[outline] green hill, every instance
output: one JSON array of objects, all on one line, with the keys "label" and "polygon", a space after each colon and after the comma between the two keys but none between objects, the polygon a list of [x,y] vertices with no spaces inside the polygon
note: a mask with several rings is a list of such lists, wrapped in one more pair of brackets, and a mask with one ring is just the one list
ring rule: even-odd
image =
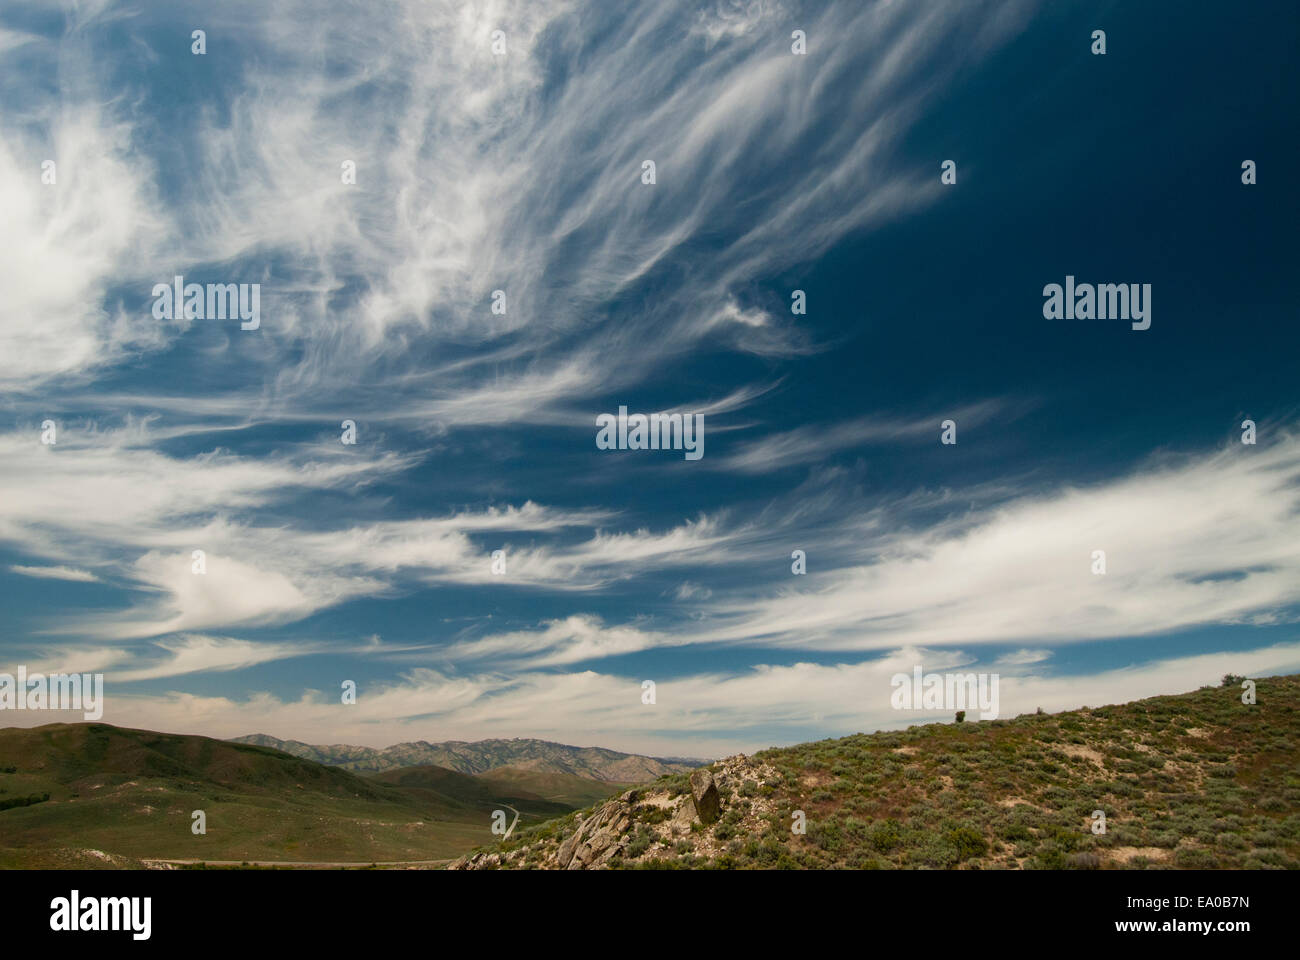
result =
[{"label": "green hill", "polygon": [[571,774],[554,772],[518,766],[502,766],[477,775],[475,779],[483,783],[491,785],[493,789],[503,794],[519,790],[565,805],[569,810],[586,806],[609,797],[634,785],[633,781],[623,783],[601,780],[594,780]]},{"label": "green hill", "polygon": [[[708,768],[722,808],[717,821],[702,823],[686,775],[666,777],[597,806],[513,836],[453,865],[469,869],[511,867],[567,869],[598,867],[1027,869],[1154,868],[1300,869],[1300,675],[1257,680],[1257,704],[1242,704],[1239,677],[1223,686],[1125,704],[983,722],[926,724],[899,731],[821,741],[720,760]],[[1093,831],[1098,809],[1105,815],[1105,833]],[[807,829],[795,831],[799,811]]]},{"label": "green hill", "polygon": [[[544,779],[529,777],[518,778],[507,776],[493,778],[491,774],[471,775],[432,765],[401,768],[372,775],[368,778],[374,782],[392,785],[431,799],[442,798],[450,802],[477,803],[480,807],[508,805],[520,810],[521,818],[534,817],[545,819],[566,814],[590,800],[567,802],[551,799],[528,789],[529,785],[545,786]],[[586,794],[593,794],[597,799],[610,796],[620,786],[574,778],[588,787]]]},{"label": "green hill", "polygon": [[[141,860],[276,861],[362,862],[449,859],[490,837],[492,811],[508,805],[520,810],[520,826],[566,813],[576,805],[528,791],[526,782],[486,781],[454,771],[425,767],[369,778],[263,747],[211,739],[113,727],[106,724],[53,724],[31,729],[0,728],[0,866],[138,866]],[[198,837],[191,832],[191,813],[204,810],[208,832]]]}]

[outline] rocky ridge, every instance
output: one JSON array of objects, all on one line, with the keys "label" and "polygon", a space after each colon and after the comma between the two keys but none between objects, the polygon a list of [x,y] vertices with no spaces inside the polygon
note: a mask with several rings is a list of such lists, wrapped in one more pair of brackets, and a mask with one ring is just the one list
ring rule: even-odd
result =
[{"label": "rocky ridge", "polygon": [[438,766],[472,775],[510,766],[618,783],[642,783],[670,773],[688,772],[706,761],[680,758],[661,758],[629,754],[598,747],[578,747],[533,739],[428,742],[418,741],[396,744],[382,749],[342,744],[314,745],[292,740],[282,740],[262,733],[232,738],[230,742],[269,747],[303,759],[360,773],[372,773],[413,766]]},{"label": "rocky ridge", "polygon": [[780,781],[776,770],[769,765],[740,754],[694,772],[628,791],[590,810],[576,814],[513,845],[507,842],[499,850],[481,851],[454,861],[447,869],[460,870],[493,869],[603,869],[633,866],[690,855],[704,860],[721,855],[730,836],[758,831],[760,822],[771,818],[776,810],[769,781]]}]

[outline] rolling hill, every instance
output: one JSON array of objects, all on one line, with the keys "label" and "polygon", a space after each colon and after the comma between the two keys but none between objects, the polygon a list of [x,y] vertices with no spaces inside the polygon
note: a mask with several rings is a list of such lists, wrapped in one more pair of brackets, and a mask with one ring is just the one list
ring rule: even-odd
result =
[{"label": "rolling hill", "polygon": [[565,804],[571,809],[585,807],[635,785],[635,782],[620,783],[615,781],[595,780],[567,773],[557,773],[520,766],[502,766],[477,775],[477,780],[490,784],[503,795],[515,790],[523,790],[543,798]]},{"label": "rolling hill", "polygon": [[497,800],[512,804],[522,810],[540,815],[549,811],[551,816],[558,816],[608,797],[635,784],[592,780],[574,775],[548,772],[516,767],[500,767],[481,774],[471,775],[433,765],[399,768],[365,776],[374,781],[412,789],[426,789],[464,799]]},{"label": "rolling hill", "polygon": [[720,868],[996,869],[1195,868],[1299,869],[1300,856],[1300,675],[1258,679],[1256,704],[1244,704],[1238,678],[1225,678],[1225,685],[1118,705],[981,722],[934,723],[888,732],[815,742],[722,760],[693,775],[674,774],[583,811],[522,831],[452,865],[453,869]]},{"label": "rolling hill", "polygon": [[578,747],[533,739],[497,739],[472,742],[450,741],[435,743],[420,741],[397,744],[381,749],[348,745],[312,745],[297,741],[284,741],[261,733],[234,738],[228,742],[264,746],[320,763],[358,772],[377,772],[404,767],[434,765],[474,775],[507,766],[618,783],[640,783],[664,775],[694,769],[706,761],[686,758],[658,758],[629,754],[598,747]]},{"label": "rolling hill", "polygon": [[[552,775],[502,773],[492,780],[429,766],[366,777],[260,746],[89,723],[0,729],[0,867],[138,866],[145,860],[373,862],[439,860],[453,858],[489,836],[492,811],[507,805],[519,810],[521,826],[554,817],[624,786],[587,781],[569,783],[558,791],[581,799],[560,799]],[[191,814],[197,809],[206,813],[206,835],[191,833]]]}]

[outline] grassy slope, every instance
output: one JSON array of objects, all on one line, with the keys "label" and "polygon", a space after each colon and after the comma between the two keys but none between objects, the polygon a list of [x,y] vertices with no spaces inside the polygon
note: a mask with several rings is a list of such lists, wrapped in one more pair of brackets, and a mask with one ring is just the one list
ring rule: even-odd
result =
[{"label": "grassy slope", "polygon": [[[493,809],[501,805],[492,786],[467,778],[472,788],[451,779],[440,790],[398,787],[259,747],[197,737],[124,729],[102,724],[55,724],[33,729],[0,729],[0,771],[16,766],[16,773],[0,772],[0,799],[50,793],[48,802],[0,811],[0,866],[130,866],[129,858],[367,861],[447,858],[484,841]],[[520,797],[521,825],[565,812],[569,806],[532,796]],[[208,834],[197,837],[190,832],[192,810],[206,811]],[[107,860],[86,850],[102,851],[123,861]]]},{"label": "grassy slope", "polygon": [[[1109,707],[980,723],[932,724],[894,733],[809,744],[759,755],[784,773],[787,801],[798,800],[809,818],[808,836],[787,845],[816,865],[953,867],[959,863],[989,867],[1086,867],[1104,861],[1188,867],[1300,867],[1300,675],[1259,680],[1257,705],[1242,705],[1239,686],[1214,688]],[[1106,812],[1107,833],[1095,836],[1090,828],[1095,809]]]},{"label": "grassy slope", "polygon": [[[723,798],[724,816],[708,830],[724,852],[707,860],[693,855],[684,842],[676,855],[642,865],[662,867],[1045,868],[1133,867],[1226,868],[1300,868],[1300,675],[1259,679],[1257,705],[1243,705],[1236,685],[1106,707],[985,722],[929,724],[894,732],[854,736],[765,751],[754,757],[779,771],[774,783],[751,783]],[[532,838],[571,831],[573,816],[511,838],[505,849],[527,846]],[[687,778],[677,774],[646,786],[684,793]],[[791,833],[791,811],[806,812],[807,835]],[[1105,810],[1107,833],[1092,834],[1092,813]],[[653,818],[657,811],[643,805],[637,813]]]},{"label": "grassy slope", "polygon": [[575,775],[538,770],[515,766],[503,766],[478,775],[474,778],[503,796],[516,791],[524,791],[564,805],[564,813],[604,800],[631,787],[632,783],[593,780]]},{"label": "grassy slope", "polygon": [[403,788],[420,796],[439,797],[477,804],[483,807],[507,804],[521,811],[521,824],[531,819],[547,819],[566,814],[581,804],[557,802],[529,789],[540,778],[491,778],[487,775],[471,775],[432,765],[423,765],[398,769],[369,775],[370,780]]}]

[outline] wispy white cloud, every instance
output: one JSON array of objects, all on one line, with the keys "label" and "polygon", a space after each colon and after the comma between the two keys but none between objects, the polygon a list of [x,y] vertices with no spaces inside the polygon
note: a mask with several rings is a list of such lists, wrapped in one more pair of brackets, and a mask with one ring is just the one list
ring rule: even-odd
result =
[{"label": "wispy white cloud", "polygon": [[[0,209],[5,210],[6,228],[0,232],[0,316],[0,388],[26,388],[59,375],[82,375],[122,359],[132,352],[159,347],[174,330],[127,315],[127,308],[113,297],[114,285],[140,262],[158,253],[157,240],[164,232],[158,199],[151,189],[150,161],[131,150],[131,130],[119,103],[56,106],[41,135],[24,132],[8,109],[9,123],[0,122]],[[94,88],[83,91],[88,98],[96,95]],[[45,174],[55,182],[42,183]]]},{"label": "wispy white cloud", "polygon": [[[412,584],[490,584],[568,592],[601,590],[657,572],[750,570],[742,586],[710,585],[711,593],[679,598],[694,620],[674,628],[674,642],[770,644],[818,649],[879,649],[905,644],[1044,643],[1154,634],[1197,625],[1273,621],[1300,600],[1299,506],[1300,442],[1288,435],[1272,444],[1149,463],[1127,476],[1083,489],[1025,490],[991,499],[956,497],[967,508],[925,519],[933,504],[911,498],[846,517],[843,498],[825,497],[815,511],[737,520],[725,514],[703,515],[665,529],[605,529],[618,515],[601,509],[561,510],[534,504],[398,520],[334,523],[274,511],[286,498],[336,489],[358,489],[410,466],[411,459],[382,454],[309,460],[301,450],[252,461],[218,452],[188,459],[166,458],[133,439],[65,432],[58,447],[44,447],[34,431],[0,436],[7,471],[0,478],[0,537],[59,567],[75,559],[118,563],[122,573],[154,592],[139,610],[67,619],[59,629],[125,637],[287,622],[356,597],[384,595]],[[792,545],[813,545],[808,576],[789,577],[786,560]],[[194,549],[206,551],[206,574],[191,572]],[[1094,550],[1106,551],[1106,574],[1092,574]],[[505,552],[506,572],[494,574],[490,553]],[[622,641],[574,648],[618,651]]]},{"label": "wispy white cloud", "polygon": [[94,574],[88,571],[66,566],[36,566],[12,565],[8,568],[11,572],[24,576],[37,578],[54,579],[75,582],[98,582],[99,578]]},{"label": "wispy white cloud", "polygon": [[846,449],[862,449],[872,445],[891,442],[918,441],[924,438],[938,442],[944,420],[952,419],[961,428],[981,425],[1008,408],[1002,401],[985,401],[948,411],[936,412],[929,417],[875,415],[827,425],[812,425],[781,433],[774,433],[740,445],[736,452],[709,460],[708,465],[713,468],[754,474],[768,472],[792,466],[810,466]]},{"label": "wispy white cloud", "polygon": [[1039,649],[1022,649],[1002,655],[996,662],[1000,665],[1016,666],[1040,663],[1052,657],[1052,651]]},{"label": "wispy white cloud", "polygon": [[156,642],[153,646],[164,652],[165,656],[153,662],[130,669],[114,669],[111,674],[112,683],[125,683],[200,673],[236,670],[284,659],[305,656],[318,652],[321,648],[312,644],[296,643],[254,643],[234,638],[190,634]]},{"label": "wispy white cloud", "polygon": [[532,668],[565,665],[626,654],[657,647],[671,646],[674,642],[672,635],[643,630],[630,625],[606,626],[599,618],[587,615],[574,615],[564,619],[545,623],[540,631],[516,631],[488,636],[474,641],[462,641],[440,649],[438,654],[453,663],[471,662],[489,659],[495,664],[514,667],[528,666]]},{"label": "wispy white cloud", "polygon": [[[106,4],[70,7],[67,33],[41,41],[50,60],[71,47],[57,101],[36,104],[31,115],[62,117],[50,134],[64,172],[57,188],[41,186],[34,162],[45,150],[6,131],[18,147],[0,155],[8,209],[18,212],[10,257],[14,337],[0,374],[20,383],[87,371],[181,336],[191,323],[163,327],[143,312],[149,286],[181,272],[263,284],[266,321],[255,342],[233,333],[215,342],[212,355],[255,375],[261,404],[277,411],[320,401],[339,379],[400,383],[441,347],[485,347],[416,404],[452,424],[509,423],[640,381],[708,339],[728,349],[777,357],[810,349],[795,319],[741,297],[756,281],[816,256],[836,240],[935,200],[937,180],[901,165],[891,152],[966,55],[948,41],[978,27],[983,40],[967,54],[977,58],[1018,30],[1031,5],[1004,4],[992,27],[981,4],[943,11],[900,4],[834,6],[798,14],[817,56],[790,55],[789,11],[774,3],[721,4],[690,12],[654,2],[632,9],[566,2],[451,3],[404,0],[382,18],[297,4],[232,3],[207,12],[208,60],[234,66],[222,110],[200,107],[179,139],[114,74],[89,68],[104,30],[121,15]],[[737,240],[613,325],[592,322],[671,259],[724,226]],[[810,104],[830,86],[850,92],[842,108],[858,122],[827,128]],[[554,83],[555,58],[574,54],[597,22],[609,41],[583,50],[583,68]],[[127,30],[141,45],[150,13],[135,11]],[[658,163],[658,183],[647,187],[638,180],[643,159]],[[492,54],[492,30],[506,32],[507,55]],[[185,37],[158,56],[190,58]],[[509,297],[504,315],[489,309],[496,288]],[[341,164],[356,162],[357,183],[342,183]],[[136,293],[106,302],[111,286]],[[28,330],[19,316],[44,317]]]},{"label": "wispy white cloud", "polygon": [[[900,504],[893,523],[881,523],[881,512],[846,518],[833,500],[825,505],[831,516],[801,518],[799,544],[826,543],[828,556],[811,547],[808,575],[790,576],[777,544],[792,533],[779,527],[760,537],[754,524],[715,527],[697,543],[713,563],[753,562],[768,550],[767,573],[757,584],[717,589],[708,597],[682,598],[696,618],[673,629],[671,643],[771,645],[812,650],[876,650],[908,645],[1040,644],[1155,635],[1196,626],[1282,622],[1300,598],[1300,438],[1285,436],[1268,448],[1234,445],[1218,452],[1149,462],[1126,476],[1084,488],[1023,491],[921,524]],[[1106,573],[1095,575],[1093,553],[1105,550]],[[549,626],[541,634],[556,640],[557,655],[569,644]],[[653,551],[652,541],[636,547]]]},{"label": "wispy white cloud", "polygon": [[218,673],[243,669],[288,659],[321,655],[362,657],[382,652],[380,644],[366,642],[348,645],[326,644],[304,640],[255,642],[239,638],[196,634],[181,634],[129,646],[77,645],[42,646],[36,656],[10,656],[0,660],[0,670],[12,671],[21,662],[30,673],[105,673],[107,685],[120,690],[120,685],[204,673]]},{"label": "wispy white cloud", "polygon": [[[1237,444],[1214,454],[1149,464],[1126,477],[1092,486],[1022,494],[989,510],[966,513],[928,528],[890,531],[871,544],[872,561],[808,576],[807,581],[767,596],[751,592],[712,604],[719,619],[709,631],[712,639],[751,640],[834,649],[866,649],[915,644],[1050,642],[1159,634],[1196,625],[1236,623],[1275,618],[1300,598],[1300,440],[1291,435],[1264,449]],[[1106,551],[1106,574],[1093,574],[1093,551]]]}]

